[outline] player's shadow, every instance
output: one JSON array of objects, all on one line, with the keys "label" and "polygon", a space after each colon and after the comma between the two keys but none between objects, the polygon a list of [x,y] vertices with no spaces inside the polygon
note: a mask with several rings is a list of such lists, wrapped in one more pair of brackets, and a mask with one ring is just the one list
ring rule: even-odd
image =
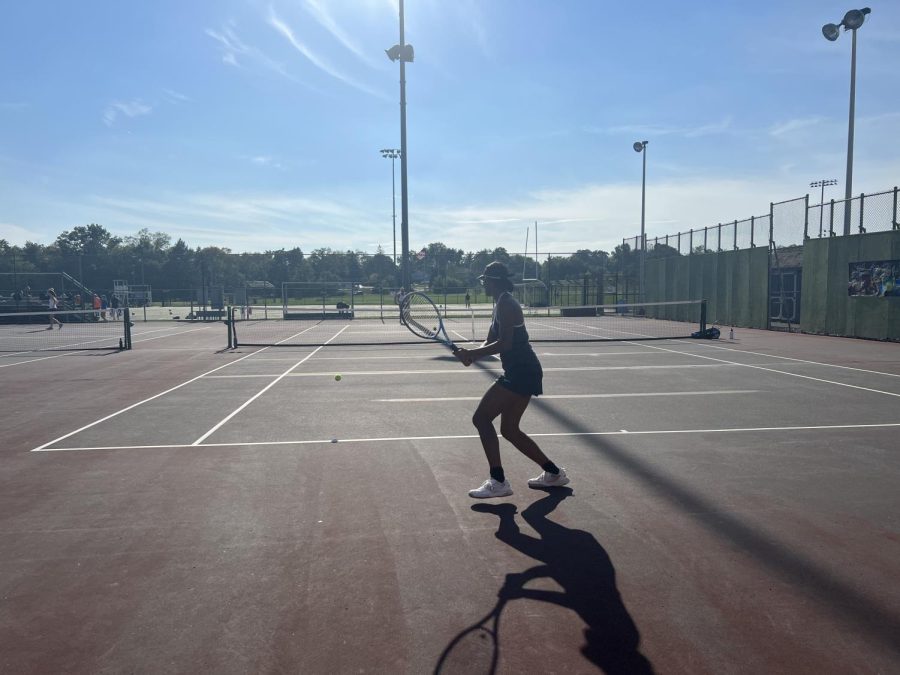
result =
[{"label": "player's shadow", "polygon": [[[586,531],[569,528],[546,518],[573,491],[568,488],[546,489],[547,495],[529,506],[520,514],[541,538],[522,533],[515,519],[516,507],[512,504],[478,504],[471,506],[474,511],[495,514],[500,520],[496,538],[542,563],[518,574],[510,574],[498,595],[504,599],[524,598],[552,603],[574,610],[586,624],[582,653],[609,675],[650,674],[654,672],[651,664],[639,651],[640,634],[625,606],[616,586],[615,570],[607,553],[594,536]],[[553,591],[525,588],[529,582],[542,577],[552,579],[563,590]]]}]

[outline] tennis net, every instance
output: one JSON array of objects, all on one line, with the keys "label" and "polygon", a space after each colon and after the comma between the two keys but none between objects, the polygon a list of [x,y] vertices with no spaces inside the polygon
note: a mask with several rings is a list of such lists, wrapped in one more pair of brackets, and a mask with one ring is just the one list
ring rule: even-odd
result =
[{"label": "tennis net", "polygon": [[129,313],[127,309],[118,310],[77,310],[32,312],[0,313],[0,352],[9,352],[129,349],[131,345]]},{"label": "tennis net", "polygon": [[[611,341],[685,338],[705,328],[706,301],[690,301],[540,308],[523,308],[527,329],[532,342]],[[415,336],[401,323],[398,307],[357,306],[351,309],[332,310],[291,308],[276,318],[270,310],[267,318],[237,318],[237,307],[228,311],[228,345],[232,348],[240,346],[288,346],[420,344],[424,341]],[[468,342],[480,343],[486,338],[492,319],[491,306],[467,308],[449,306],[440,308],[445,328],[452,341],[464,344]]]}]

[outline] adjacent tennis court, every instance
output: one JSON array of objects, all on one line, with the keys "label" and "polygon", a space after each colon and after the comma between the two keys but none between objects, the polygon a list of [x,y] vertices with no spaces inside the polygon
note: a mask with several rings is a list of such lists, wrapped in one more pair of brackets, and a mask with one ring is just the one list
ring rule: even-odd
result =
[{"label": "adjacent tennis court", "polygon": [[[438,344],[340,344],[339,332],[363,330],[331,319],[316,322],[336,339],[325,346],[252,346],[241,341],[242,322],[232,325],[238,348],[226,349],[226,324],[135,323],[131,350],[0,353],[5,440],[0,477],[3,581],[0,662],[8,672],[118,671],[211,672],[755,672],[892,672],[900,666],[900,532],[897,519],[900,353],[896,344],[741,330],[734,340],[670,339],[535,343],[545,371],[545,392],[524,415],[523,426],[573,477],[570,487],[530,491],[525,483],[537,468],[500,441],[514,496],[476,503],[465,493],[485,479],[486,465],[470,416],[500,364],[488,359],[466,369]],[[646,322],[642,314],[618,319]]]}]

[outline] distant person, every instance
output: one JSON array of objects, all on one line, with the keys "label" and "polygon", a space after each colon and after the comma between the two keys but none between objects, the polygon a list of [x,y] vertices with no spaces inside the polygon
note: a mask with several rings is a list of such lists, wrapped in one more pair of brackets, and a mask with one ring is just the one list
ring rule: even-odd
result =
[{"label": "distant person", "polygon": [[465,296],[465,306],[466,308],[470,308],[470,301],[471,299],[469,291],[467,289]]},{"label": "distant person", "polygon": [[475,498],[505,497],[513,493],[502,466],[499,449],[499,441],[493,423],[497,416],[501,416],[501,433],[518,451],[542,467],[542,474],[528,481],[529,487],[536,488],[563,486],[570,482],[565,470],[559,467],[548,458],[533,439],[520,429],[519,423],[533,396],[542,395],[542,367],[530,344],[521,307],[510,292],[514,289],[509,270],[502,262],[494,261],[487,266],[479,278],[484,285],[486,293],[493,297],[495,304],[494,313],[487,337],[480,347],[471,349],[459,348],[455,355],[466,367],[481,357],[500,354],[503,373],[483,396],[473,416],[472,420],[478,431],[489,466],[490,477],[478,488],[469,491],[469,496]]},{"label": "distant person", "polygon": [[53,330],[54,325],[55,323],[60,330],[62,327],[62,323],[54,317],[54,312],[58,310],[59,303],[59,299],[55,292],[54,288],[48,288],[48,309],[50,310],[48,314],[49,324],[46,330]]},{"label": "distant person", "polygon": [[82,307],[82,297],[80,293],[76,293],[73,300],[74,304],[76,308],[81,309]]},{"label": "distant person", "polygon": [[112,318],[117,320],[117,319],[121,318],[120,300],[117,295],[113,294],[110,304],[112,310],[111,313]]},{"label": "distant person", "polygon": [[100,298],[98,294],[94,293],[92,297],[92,308],[95,313],[95,318],[99,320],[101,316],[102,303]]}]

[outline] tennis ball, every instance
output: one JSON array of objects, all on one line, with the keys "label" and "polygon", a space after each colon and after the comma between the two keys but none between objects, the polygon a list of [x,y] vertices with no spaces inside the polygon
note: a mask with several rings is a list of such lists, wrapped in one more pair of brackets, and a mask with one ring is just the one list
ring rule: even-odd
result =
[{"label": "tennis ball", "polygon": [[334,377],[335,381],[341,381],[342,377],[340,374],[336,374]]}]

